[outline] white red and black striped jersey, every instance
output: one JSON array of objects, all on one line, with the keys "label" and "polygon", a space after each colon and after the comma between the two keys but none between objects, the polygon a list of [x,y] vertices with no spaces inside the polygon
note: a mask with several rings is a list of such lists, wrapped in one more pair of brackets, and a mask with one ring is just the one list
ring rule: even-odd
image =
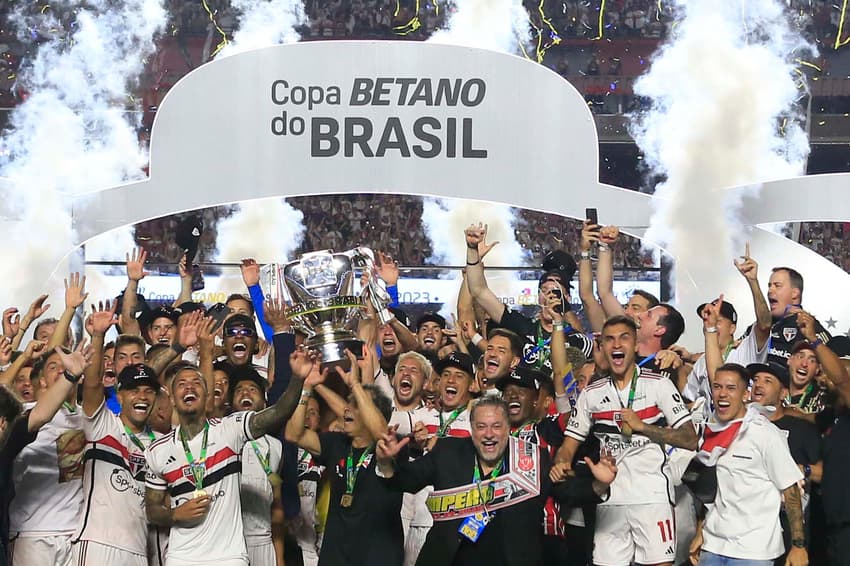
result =
[{"label": "white red and black striped jersey", "polygon": [[[591,433],[599,440],[601,449],[606,449],[617,460],[618,474],[611,486],[611,496],[601,505],[660,503],[673,501],[672,484],[665,446],[655,442],[641,434],[624,435],[621,431],[621,411],[629,405],[630,385],[619,391],[610,378],[600,378],[588,385],[582,393],[573,409],[565,434],[583,443]],[[677,428],[691,422],[691,415],[680,394],[669,379],[643,367],[637,380],[632,408],[645,423],[657,426]]]},{"label": "white red and black striped jersey", "polygon": [[[452,420],[453,411],[444,411],[440,412],[435,409],[416,410],[417,417],[419,421],[423,422],[429,434],[449,437],[462,438],[471,436],[470,410],[466,409],[462,411]],[[445,428],[444,433],[440,434],[441,427]]]},{"label": "white red and black striped jersey", "polygon": [[[203,490],[212,498],[209,511],[200,524],[190,527],[172,526],[169,542],[168,563],[176,565],[200,562],[223,564],[247,564],[248,560],[243,531],[240,494],[241,453],[246,442],[251,439],[250,422],[255,412],[237,412],[221,419],[210,418]],[[178,427],[153,443],[146,452],[147,466],[146,489],[167,490],[174,508],[192,498],[195,490],[194,479],[180,437],[182,427]],[[193,458],[199,458],[202,446],[203,431],[188,441]]]},{"label": "white red and black striped jersey", "polygon": [[[259,458],[256,453],[252,442],[247,442],[244,446],[242,453],[241,497],[244,532],[246,538],[253,537],[271,540],[271,508],[274,498],[273,488]],[[257,448],[274,473],[279,473],[282,451],[282,445],[279,439],[266,435],[255,441]]]},{"label": "white red and black striped jersey", "polygon": [[[144,504],[146,464],[144,452],[133,442],[120,418],[109,410],[104,401],[90,418],[82,411],[82,423],[87,443],[84,459],[84,475],[83,479],[84,505],[80,525],[74,536],[73,541],[91,541],[142,555],[146,555],[147,539],[147,523]],[[141,433],[135,437],[145,448],[152,443],[151,434]]]}]

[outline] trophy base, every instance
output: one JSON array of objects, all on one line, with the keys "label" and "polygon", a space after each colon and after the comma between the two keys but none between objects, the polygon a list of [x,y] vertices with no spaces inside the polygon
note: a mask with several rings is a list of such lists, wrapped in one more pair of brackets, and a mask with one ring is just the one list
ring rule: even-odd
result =
[{"label": "trophy base", "polygon": [[364,342],[357,339],[347,339],[331,341],[323,341],[321,336],[317,336],[315,341],[309,340],[304,344],[307,348],[318,351],[322,354],[322,368],[330,366],[340,366],[347,372],[350,368],[350,362],[345,352],[349,351],[355,354],[358,359],[362,359],[362,350]]}]

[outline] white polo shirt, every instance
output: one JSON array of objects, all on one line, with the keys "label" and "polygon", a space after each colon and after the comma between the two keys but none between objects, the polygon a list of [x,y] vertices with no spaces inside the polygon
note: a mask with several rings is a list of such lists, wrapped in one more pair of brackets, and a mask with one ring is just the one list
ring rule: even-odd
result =
[{"label": "white polo shirt", "polygon": [[733,442],[717,462],[717,493],[714,504],[709,509],[703,529],[703,550],[727,557],[751,560],[771,560],[783,554],[784,546],[779,517],[782,491],[804,478],[791,456],[785,433],[760,414]]}]

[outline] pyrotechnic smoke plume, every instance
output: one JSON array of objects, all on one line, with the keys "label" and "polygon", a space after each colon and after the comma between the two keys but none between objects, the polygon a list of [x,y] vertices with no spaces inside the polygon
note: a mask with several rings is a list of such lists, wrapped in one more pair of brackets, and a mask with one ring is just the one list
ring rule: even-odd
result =
[{"label": "pyrotechnic smoke plume", "polygon": [[518,53],[520,43],[525,43],[529,36],[529,16],[521,0],[458,0],[444,30],[436,31],[428,40],[430,42],[480,48],[509,53]]},{"label": "pyrotechnic smoke plume", "polygon": [[300,245],[304,232],[303,213],[289,205],[282,197],[244,202],[238,205],[239,209],[233,215],[220,221],[217,226],[217,260],[226,263],[238,262],[245,258],[255,258],[259,263],[280,262],[293,258],[295,249]]},{"label": "pyrotechnic smoke plume", "polygon": [[671,39],[653,56],[651,69],[635,83],[635,93],[652,99],[652,109],[633,123],[633,133],[652,171],[666,176],[667,181],[657,186],[653,199],[655,210],[646,240],[663,245],[676,259],[679,293],[693,292],[691,281],[699,282],[703,301],[723,291],[722,282],[732,268],[732,257],[743,254],[743,227],[739,217],[740,202],[727,197],[722,188],[802,175],[809,146],[794,105],[803,92],[798,87],[794,59],[809,56],[808,45],[790,24],[784,2],[773,0],[753,2],[719,2],[715,0],[677,0],[681,20],[673,27]]},{"label": "pyrotechnic smoke plume", "polygon": [[295,28],[306,22],[302,0],[232,0],[231,4],[238,17],[238,29],[234,34],[233,41],[223,48],[219,54],[219,58],[250,50],[299,41],[300,37]]},{"label": "pyrotechnic smoke plume", "polygon": [[[6,264],[15,267],[15,274],[5,279],[0,304],[24,307],[35,296],[56,284],[65,274],[60,272],[51,284],[46,280],[68,250],[73,237],[70,198],[142,177],[147,158],[139,143],[136,129],[141,115],[126,113],[135,106],[127,98],[148,57],[154,51],[153,37],[164,27],[166,16],[161,0],[126,0],[118,4],[109,0],[57,0],[42,11],[27,2],[16,2],[9,19],[24,43],[32,43],[36,33],[45,41],[34,47],[35,58],[25,63],[19,74],[19,86],[28,93],[27,99],[10,114],[10,129],[4,137],[0,173],[11,180],[2,197],[9,222],[2,227]],[[61,294],[50,301],[61,308]]]}]

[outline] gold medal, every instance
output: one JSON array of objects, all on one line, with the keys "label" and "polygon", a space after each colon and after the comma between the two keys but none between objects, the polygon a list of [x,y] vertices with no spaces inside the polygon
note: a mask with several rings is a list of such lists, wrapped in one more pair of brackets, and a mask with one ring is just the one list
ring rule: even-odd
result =
[{"label": "gold medal", "polygon": [[202,489],[196,489],[193,493],[193,498],[195,499],[203,497],[207,497],[207,495],[208,495],[206,491]]},{"label": "gold medal", "polygon": [[281,477],[276,473],[272,473],[267,476],[268,480],[272,487],[278,487],[281,485],[282,481]]},{"label": "gold medal", "polygon": [[346,493],[342,495],[340,503],[342,507],[347,508],[351,507],[351,506],[353,502],[353,495],[348,493]]}]

